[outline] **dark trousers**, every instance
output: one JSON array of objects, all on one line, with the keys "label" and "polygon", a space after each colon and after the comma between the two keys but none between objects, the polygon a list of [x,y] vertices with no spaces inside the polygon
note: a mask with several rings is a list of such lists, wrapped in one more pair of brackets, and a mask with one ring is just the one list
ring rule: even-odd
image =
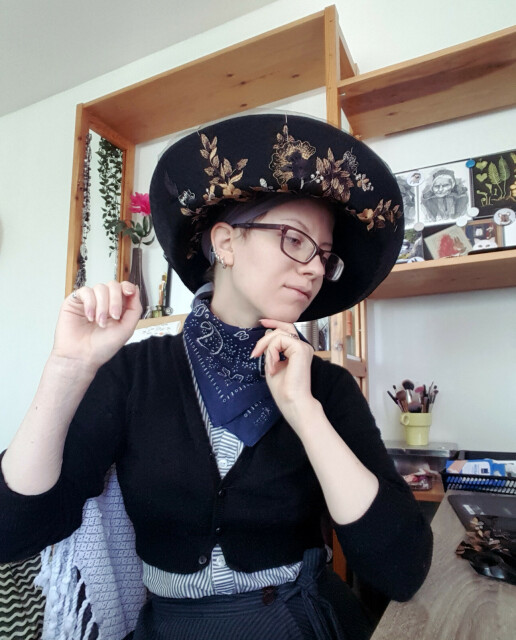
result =
[{"label": "dark trousers", "polygon": [[372,632],[372,627],[351,590],[332,572],[325,567],[325,552],[319,549],[311,549],[304,554],[302,570],[296,582],[247,593],[225,596],[211,596],[199,599],[172,599],[152,596],[143,608],[139,617],[133,640],[367,640]]}]

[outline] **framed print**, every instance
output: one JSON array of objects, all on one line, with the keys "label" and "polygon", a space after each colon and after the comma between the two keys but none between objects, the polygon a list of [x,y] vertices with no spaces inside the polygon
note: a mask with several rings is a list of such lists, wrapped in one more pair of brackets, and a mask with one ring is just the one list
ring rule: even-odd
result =
[{"label": "framed print", "polygon": [[425,243],[429,252],[433,259],[448,257],[458,257],[466,254],[471,250],[473,246],[466,234],[463,228],[456,225],[452,225],[441,230],[425,238]]}]

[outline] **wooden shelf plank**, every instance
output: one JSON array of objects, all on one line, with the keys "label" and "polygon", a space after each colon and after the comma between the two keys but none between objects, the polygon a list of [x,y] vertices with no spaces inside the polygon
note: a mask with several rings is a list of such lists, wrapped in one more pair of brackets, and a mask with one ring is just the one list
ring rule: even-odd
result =
[{"label": "wooden shelf plank", "polygon": [[395,133],[427,125],[516,105],[516,27],[510,27],[480,38],[399,64],[343,80],[338,86],[342,108],[356,137],[367,138]]},{"label": "wooden shelf plank", "polygon": [[516,249],[507,249],[502,251],[472,255],[456,258],[446,258],[422,262],[401,264],[396,265],[388,276],[371,295],[368,299],[382,299],[489,289],[512,287],[516,287]]},{"label": "wooden shelf plank", "polygon": [[154,139],[204,123],[324,86],[325,82],[324,25],[324,10],[315,14],[196,60],[83,105],[87,112],[105,123],[136,144]]}]

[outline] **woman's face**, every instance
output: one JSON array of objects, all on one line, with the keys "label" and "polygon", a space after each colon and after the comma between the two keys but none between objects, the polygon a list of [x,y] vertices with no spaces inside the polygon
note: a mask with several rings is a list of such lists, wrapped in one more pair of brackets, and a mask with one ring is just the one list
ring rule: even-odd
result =
[{"label": "woman's face", "polygon": [[451,191],[454,185],[453,179],[449,176],[444,176],[442,175],[435,178],[432,184],[432,189],[437,197],[444,197],[448,195]]},{"label": "woman's face", "polygon": [[[323,284],[324,268],[318,255],[307,264],[298,263],[284,254],[280,249],[281,230],[250,229],[244,236],[239,229],[234,229],[235,238],[233,243],[234,261],[230,273],[232,287],[231,306],[238,315],[237,326],[256,326],[260,318],[269,318],[290,322],[295,322],[316,296]],[[316,201],[308,199],[284,203],[268,211],[259,221],[260,223],[286,224],[305,232],[323,249],[332,250],[333,215],[322,205]]]}]

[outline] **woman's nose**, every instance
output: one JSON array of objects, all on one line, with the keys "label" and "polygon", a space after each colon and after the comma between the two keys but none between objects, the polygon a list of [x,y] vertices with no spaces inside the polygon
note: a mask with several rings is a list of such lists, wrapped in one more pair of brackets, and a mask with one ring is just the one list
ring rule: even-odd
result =
[{"label": "woman's nose", "polygon": [[317,254],[308,263],[301,265],[304,269],[304,273],[309,273],[316,277],[324,277],[325,271],[325,267],[321,260],[321,256]]}]

